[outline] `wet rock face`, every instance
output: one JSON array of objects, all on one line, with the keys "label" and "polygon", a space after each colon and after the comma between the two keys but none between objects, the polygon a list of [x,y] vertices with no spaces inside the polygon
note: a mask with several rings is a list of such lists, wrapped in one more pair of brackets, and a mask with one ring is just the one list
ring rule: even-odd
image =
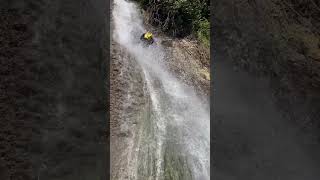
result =
[{"label": "wet rock face", "polygon": [[105,172],[105,160],[100,157],[106,157],[105,143],[106,139],[105,134],[106,120],[105,111],[107,94],[104,86],[107,74],[104,65],[102,40],[108,39],[104,33],[105,22],[104,11],[106,6],[104,1],[76,1],[69,0],[52,2],[42,1],[8,1],[0,3],[1,11],[1,49],[0,86],[1,102],[0,109],[1,113],[0,144],[1,162],[0,179],[21,179],[25,180],[32,179],[78,179],[83,177],[91,179],[99,176],[103,177]]},{"label": "wet rock face", "polygon": [[111,178],[116,180],[119,179],[129,179],[131,170],[133,170],[130,164],[134,159],[133,155],[135,151],[132,147],[135,146],[138,127],[141,122],[138,117],[143,109],[146,105],[149,97],[146,95],[145,82],[142,70],[135,60],[129,55],[127,51],[114,41],[112,41],[111,49],[110,78],[110,129],[111,133],[110,142],[111,146],[110,150],[111,166]]},{"label": "wet rock face", "polygon": [[[193,86],[198,94],[202,96],[208,96],[210,93],[210,49],[204,46],[200,43],[192,38],[187,37],[180,39],[171,37],[166,35],[160,30],[148,23],[143,24],[153,32],[155,37],[159,38],[160,41],[155,43],[159,43],[164,49],[167,54],[166,61],[165,63],[170,71],[172,73],[180,80],[189,86]],[[144,19],[148,19],[148,12],[143,11]]]},{"label": "wet rock face", "polygon": [[[318,28],[320,22],[310,9],[314,9],[314,6],[301,5],[302,1],[294,1],[286,0],[284,1],[250,1],[238,4],[231,1],[223,1],[213,3],[214,11],[214,18],[212,23],[214,24],[213,34],[216,43],[214,45],[215,53],[223,54],[231,58],[235,66],[239,67],[248,71],[257,76],[268,76],[271,80],[271,85],[280,108],[284,111],[296,122],[302,127],[308,129],[318,129],[320,116],[319,112],[320,102],[320,70],[319,53],[320,51],[318,46],[320,39]],[[307,122],[301,122],[303,119],[308,119]]]},{"label": "wet rock face", "polygon": [[166,63],[171,72],[172,72],[181,80],[185,83],[189,85],[194,87],[198,94],[200,94],[208,96],[210,89],[210,71],[209,73],[210,65],[210,59],[209,50],[200,44],[196,42],[188,39],[182,40],[170,40],[164,41],[166,45],[170,42],[170,47],[166,46],[165,45],[168,55]]},{"label": "wet rock face", "polygon": [[168,47],[168,48],[173,46],[173,41],[171,40],[165,40],[161,42],[162,45],[166,47]]},{"label": "wet rock face", "polygon": [[[140,110],[141,106],[145,104],[146,99],[145,94],[143,74],[141,69],[135,60],[127,53],[125,49],[121,48],[117,43],[113,42],[111,48],[111,57],[112,55],[110,78],[110,94],[111,98],[110,102],[111,114],[111,136],[117,136],[120,134],[126,134],[125,132],[121,132],[121,123],[127,119],[129,121],[131,116],[133,117],[136,112]],[[135,123],[133,122],[128,122],[130,124]],[[132,121],[135,119],[132,118]]]}]

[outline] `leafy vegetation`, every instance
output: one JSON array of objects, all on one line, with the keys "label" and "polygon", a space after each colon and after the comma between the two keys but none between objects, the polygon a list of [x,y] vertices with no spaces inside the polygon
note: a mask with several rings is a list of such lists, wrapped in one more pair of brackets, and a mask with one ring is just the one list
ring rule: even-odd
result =
[{"label": "leafy vegetation", "polygon": [[208,20],[210,15],[209,14],[209,0],[137,0],[140,5],[147,11],[150,17],[149,19],[150,23],[156,26],[161,28],[161,30],[175,37],[184,37],[189,35],[193,35],[197,37],[200,41],[209,46],[210,24]]},{"label": "leafy vegetation", "polygon": [[197,31],[197,36],[201,43],[202,42],[205,46],[209,47],[210,43],[210,24],[208,20],[206,19],[199,21],[199,27]]}]

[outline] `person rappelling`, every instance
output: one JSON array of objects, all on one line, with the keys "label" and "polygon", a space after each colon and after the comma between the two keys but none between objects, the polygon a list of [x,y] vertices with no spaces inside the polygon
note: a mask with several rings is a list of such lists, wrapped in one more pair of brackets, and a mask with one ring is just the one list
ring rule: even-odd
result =
[{"label": "person rappelling", "polygon": [[148,31],[148,32],[145,33],[141,35],[140,39],[145,43],[148,45],[150,45],[154,43],[153,34],[152,33]]}]

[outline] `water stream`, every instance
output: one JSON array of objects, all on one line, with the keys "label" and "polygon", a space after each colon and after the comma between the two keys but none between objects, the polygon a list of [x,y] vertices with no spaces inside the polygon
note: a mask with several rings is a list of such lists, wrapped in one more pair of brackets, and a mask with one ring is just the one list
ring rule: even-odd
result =
[{"label": "water stream", "polygon": [[[131,160],[134,165],[129,167],[130,175],[129,179],[147,180],[173,180],[177,179],[186,180],[208,180],[210,176],[210,123],[209,104],[201,101],[192,88],[182,83],[170,72],[163,62],[165,61],[166,55],[164,50],[159,43],[148,47],[143,46],[139,39],[141,34],[146,31],[143,25],[143,21],[138,6],[130,1],[122,0],[114,0],[113,9],[113,17],[114,25],[112,34],[115,41],[131,55],[137,62],[143,71],[146,87],[146,93],[150,98],[149,108],[147,108],[141,121],[136,140],[136,158]],[[156,37],[155,42],[160,41]]]}]

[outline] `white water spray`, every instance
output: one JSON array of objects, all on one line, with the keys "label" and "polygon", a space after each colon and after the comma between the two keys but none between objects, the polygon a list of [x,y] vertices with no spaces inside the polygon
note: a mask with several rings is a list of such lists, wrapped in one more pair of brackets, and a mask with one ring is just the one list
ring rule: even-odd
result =
[{"label": "white water spray", "polygon": [[[208,180],[210,176],[210,130],[209,105],[201,101],[197,96],[192,88],[183,84],[168,71],[164,63],[165,57],[165,52],[159,44],[148,47],[142,46],[139,39],[141,34],[147,30],[143,27],[142,18],[137,7],[134,3],[123,0],[114,0],[113,11],[114,26],[113,37],[128,53],[134,57],[143,70],[145,77],[148,90],[151,100],[151,115],[148,124],[150,121],[153,136],[145,132],[141,134],[151,143],[140,143],[139,150],[143,156],[147,151],[154,150],[148,158],[140,157],[143,159],[138,159],[135,171],[137,171],[133,179],[165,179],[165,177],[172,177],[173,172],[179,171],[179,177],[185,179]],[[187,168],[175,167],[176,161]]]}]

